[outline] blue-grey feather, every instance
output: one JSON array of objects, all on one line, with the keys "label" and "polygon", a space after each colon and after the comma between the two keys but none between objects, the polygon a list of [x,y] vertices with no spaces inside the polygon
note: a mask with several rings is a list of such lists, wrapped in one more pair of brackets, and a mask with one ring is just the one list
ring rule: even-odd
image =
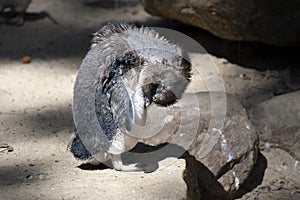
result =
[{"label": "blue-grey feather", "polygon": [[81,140],[76,131],[75,129],[75,136],[73,140],[72,141],[70,148],[70,150],[77,159],[82,160],[87,160],[91,158],[92,156],[91,154],[86,148],[83,144]]}]

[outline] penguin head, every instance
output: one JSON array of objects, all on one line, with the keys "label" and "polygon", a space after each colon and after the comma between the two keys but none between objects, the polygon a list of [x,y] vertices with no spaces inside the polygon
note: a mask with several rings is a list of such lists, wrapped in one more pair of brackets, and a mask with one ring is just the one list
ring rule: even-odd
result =
[{"label": "penguin head", "polygon": [[[168,57],[162,62],[151,63],[147,63],[145,67],[140,71],[141,86],[143,94],[146,107],[152,103],[152,102],[160,106],[169,106],[177,102],[178,99],[180,99],[190,80],[191,74],[191,63],[188,57],[184,58],[181,56],[177,56],[178,62],[171,61],[167,62]],[[175,63],[179,66],[174,66],[168,63]],[[174,57],[171,58],[174,59]]]}]

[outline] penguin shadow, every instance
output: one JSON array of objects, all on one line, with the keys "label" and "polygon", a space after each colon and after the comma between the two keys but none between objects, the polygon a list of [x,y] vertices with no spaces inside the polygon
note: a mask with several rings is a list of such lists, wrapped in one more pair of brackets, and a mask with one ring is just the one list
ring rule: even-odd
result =
[{"label": "penguin shadow", "polygon": [[[144,173],[150,173],[156,171],[159,167],[159,162],[164,160],[168,158],[183,158],[188,157],[188,153],[181,147],[177,145],[173,144],[166,143],[154,146],[147,145],[143,143],[138,143],[135,147],[129,151],[124,153],[121,155],[123,164],[128,165],[136,163],[138,167],[140,167]],[[84,170],[98,170],[113,169],[112,161],[108,160],[108,161],[102,163],[96,164],[97,165],[88,163],[82,164],[77,168]]]},{"label": "penguin shadow", "polygon": [[58,25],[58,23],[49,13],[45,11],[37,12],[38,13],[32,12],[30,13],[26,12],[21,15],[21,16],[14,11],[13,10],[9,10],[0,13],[0,25],[2,24],[18,26],[22,26],[26,21],[36,21],[41,20],[46,18],[46,19],[50,20],[53,24]]},{"label": "penguin shadow", "polygon": [[[260,151],[258,154],[257,161],[253,168],[253,169],[248,178],[241,186],[234,196],[230,193],[227,193],[223,187],[218,181],[218,180],[225,172],[215,176],[205,165],[198,161],[181,147],[173,144],[163,144],[156,146],[150,146],[139,142],[135,147],[128,152],[122,154],[122,160],[124,164],[140,163],[142,164],[144,173],[150,173],[156,171],[159,167],[158,163],[166,158],[173,157],[187,160],[186,161],[186,168],[183,174],[183,178],[188,186],[188,195],[195,195],[194,189],[201,195],[208,197],[206,199],[230,199],[241,198],[245,194],[252,191],[260,185],[261,185],[267,166],[267,160]],[[84,170],[96,170],[113,169],[111,161],[108,161],[97,165],[87,164],[83,164],[77,167]]]},{"label": "penguin shadow", "polygon": [[96,165],[88,163],[85,163],[78,166],[79,169],[86,170],[91,170],[91,171],[95,170],[99,170],[112,169],[112,165],[111,161],[110,163],[108,162],[107,164],[103,163],[100,163]]}]

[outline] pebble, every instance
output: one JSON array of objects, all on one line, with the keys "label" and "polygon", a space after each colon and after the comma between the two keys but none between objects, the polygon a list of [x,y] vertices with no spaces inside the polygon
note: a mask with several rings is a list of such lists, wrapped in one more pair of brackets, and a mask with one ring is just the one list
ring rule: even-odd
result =
[{"label": "pebble", "polygon": [[4,143],[0,143],[0,148],[8,148],[10,146],[8,144]]},{"label": "pebble", "polygon": [[6,152],[4,151],[10,152],[14,151],[14,148],[11,146],[5,143],[1,143],[0,146],[1,149],[0,152]]},{"label": "pebble", "polygon": [[31,57],[27,56],[24,56],[22,59],[22,63],[27,64],[31,62]]},{"label": "pebble", "polygon": [[40,173],[36,175],[27,175],[26,178],[28,180],[44,180],[46,178],[46,174],[44,173]]},{"label": "pebble", "polygon": [[45,179],[46,178],[46,174],[42,173],[41,173],[37,175],[38,179],[41,180]]},{"label": "pebble", "polygon": [[242,79],[246,77],[246,74],[241,74],[240,73],[239,78],[243,78]]},{"label": "pebble", "polygon": [[28,175],[27,174],[26,179],[31,180],[33,179],[33,176],[32,175]]}]

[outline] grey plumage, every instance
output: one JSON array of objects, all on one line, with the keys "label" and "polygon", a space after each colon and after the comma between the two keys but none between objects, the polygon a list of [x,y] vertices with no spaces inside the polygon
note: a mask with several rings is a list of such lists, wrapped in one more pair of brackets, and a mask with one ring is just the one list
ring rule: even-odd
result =
[{"label": "grey plumage", "polygon": [[121,159],[121,154],[129,149],[126,145],[125,137],[132,129],[135,124],[144,125],[146,121],[148,107],[153,103],[162,106],[169,106],[176,102],[181,96],[190,80],[191,74],[191,64],[189,58],[183,50],[174,44],[169,42],[152,29],[146,28],[138,28],[132,25],[125,23],[119,23],[115,22],[106,24],[93,34],[90,49],[82,63],[75,83],[73,105],[75,127],[76,127],[75,135],[71,142],[70,147],[71,152],[80,160],[88,160],[94,157],[101,162],[111,158],[113,164],[115,169],[128,171],[137,170],[141,170],[141,165],[135,164],[124,166]]}]

